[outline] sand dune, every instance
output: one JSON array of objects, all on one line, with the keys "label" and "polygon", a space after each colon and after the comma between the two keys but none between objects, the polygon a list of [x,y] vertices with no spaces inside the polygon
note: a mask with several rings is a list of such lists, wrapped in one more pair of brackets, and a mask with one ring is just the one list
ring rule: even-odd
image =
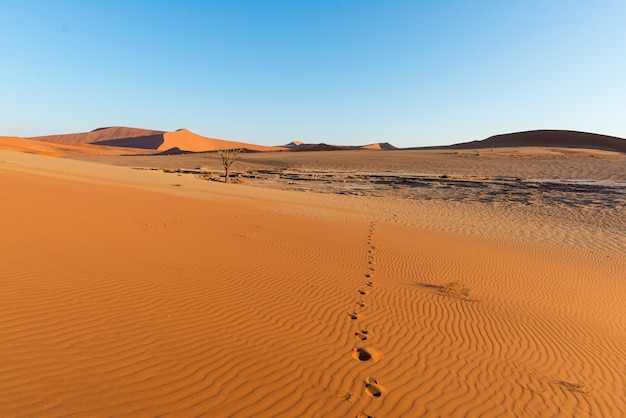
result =
[{"label": "sand dune", "polygon": [[493,136],[483,140],[453,145],[449,148],[461,149],[505,147],[549,147],[572,148],[585,148],[619,152],[626,153],[626,139],[603,135],[583,132],[562,130],[534,130]]},{"label": "sand dune", "polygon": [[184,129],[171,132],[165,132],[149,136],[113,139],[105,141],[101,141],[96,144],[101,145],[106,145],[120,147],[133,147],[165,152],[172,154],[187,152],[201,152],[214,151],[224,149],[234,149],[238,148],[253,151],[272,151],[283,150],[283,148],[277,147],[271,147],[217,139],[204,137]]},{"label": "sand dune", "polygon": [[212,151],[222,149],[231,149],[240,148],[253,151],[270,151],[283,150],[283,147],[273,147],[250,144],[239,142],[222,140],[203,137],[184,129],[173,132],[168,132],[164,134],[164,143],[157,149],[162,150],[166,150],[174,148],[178,148],[182,150],[191,151]]},{"label": "sand dune", "polygon": [[386,143],[375,143],[358,147],[362,149],[379,150],[393,150],[398,148],[392,145],[393,144],[388,143],[384,142]]},{"label": "sand dune", "polygon": [[32,139],[54,142],[71,143],[82,143],[91,144],[123,138],[137,138],[154,136],[163,134],[163,131],[149,130],[145,129],[122,127],[108,127],[104,128],[100,128],[89,132],[69,134],[51,135],[45,136],[33,137]]},{"label": "sand dune", "polygon": [[292,151],[306,152],[307,151],[335,151],[358,150],[393,150],[398,148],[388,143],[376,143],[360,146],[334,145],[322,143],[313,143],[307,144],[300,141],[293,141],[283,147]]},{"label": "sand dune", "polygon": [[[204,152],[225,149],[241,148],[253,151],[309,151],[372,150],[397,150],[391,143],[376,143],[360,146],[333,145],[322,143],[305,144],[300,141],[293,141],[287,145],[272,147],[205,137],[183,129],[171,132],[122,127],[106,127],[83,133],[44,136],[31,138],[40,141],[79,144],[93,144],[127,148],[136,148],[172,154],[187,152]],[[534,130],[493,136],[484,140],[463,143],[442,147],[429,147],[435,149],[475,149],[511,147],[525,148],[534,147],[581,148],[626,153],[626,139],[590,133],[561,130]]]},{"label": "sand dune", "polygon": [[0,137],[0,149],[30,153],[51,156],[117,156],[121,155],[147,153],[144,149],[130,148],[102,147],[94,145],[82,143],[57,143],[44,140],[31,139],[18,137]]},{"label": "sand dune", "polygon": [[[387,198],[303,193],[204,181],[193,176],[111,166],[0,150],[0,170],[4,200],[0,222],[3,235],[0,263],[0,376],[0,416],[131,416],[328,417],[619,416],[626,410],[624,360],[626,325],[623,241],[607,247],[593,244],[612,232],[595,216],[581,220],[596,231],[588,236],[571,227],[565,236],[551,235],[562,208],[545,206],[543,218],[511,216],[510,207],[473,202],[407,201]],[[470,229],[453,230],[454,224],[473,225]],[[585,248],[574,245],[581,240],[590,242]]]},{"label": "sand dune", "polygon": [[156,151],[164,151],[177,150],[181,152],[203,152],[224,149],[242,148],[253,151],[259,151],[282,150],[282,147],[271,147],[204,137],[184,129],[168,132],[122,127],[109,127],[97,129],[92,132],[37,137],[33,138],[37,140],[63,143],[88,144],[126,148],[135,148]]}]

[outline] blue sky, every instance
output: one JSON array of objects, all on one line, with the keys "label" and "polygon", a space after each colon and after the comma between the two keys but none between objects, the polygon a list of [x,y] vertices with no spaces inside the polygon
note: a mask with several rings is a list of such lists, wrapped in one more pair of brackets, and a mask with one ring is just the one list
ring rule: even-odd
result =
[{"label": "blue sky", "polygon": [[254,0],[190,1],[126,0],[116,1],[0,0],[0,135],[30,136],[87,131],[113,125],[165,130],[186,128],[205,136],[263,144],[282,144],[295,140],[341,144],[390,142],[399,147],[439,145],[482,139],[495,134],[535,129],[570,129],[626,137],[626,0],[403,1],[399,0]]}]

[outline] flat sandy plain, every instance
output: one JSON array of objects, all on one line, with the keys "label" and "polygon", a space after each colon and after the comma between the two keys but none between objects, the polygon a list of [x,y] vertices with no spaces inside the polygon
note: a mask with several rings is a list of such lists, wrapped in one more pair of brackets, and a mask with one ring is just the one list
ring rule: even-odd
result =
[{"label": "flat sandy plain", "polygon": [[0,261],[0,416],[420,417],[619,417],[626,412],[626,154],[574,149],[506,148],[490,150],[366,151],[248,153],[235,166],[242,183],[226,184],[206,180],[220,173],[215,153],[170,156],[82,157],[83,161],[0,150],[2,257]]}]

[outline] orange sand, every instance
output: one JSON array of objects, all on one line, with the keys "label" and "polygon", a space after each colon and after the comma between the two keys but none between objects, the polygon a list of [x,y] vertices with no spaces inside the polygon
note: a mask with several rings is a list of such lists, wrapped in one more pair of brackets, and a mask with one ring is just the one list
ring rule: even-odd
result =
[{"label": "orange sand", "polygon": [[[405,202],[371,197],[313,194],[209,182],[186,176],[0,151],[2,257],[0,261],[0,416],[103,416],[331,417],[620,416],[626,409],[626,307],[624,232],[611,230],[602,222],[586,218],[589,229],[579,233],[556,222],[551,212],[519,218],[495,205],[486,215],[478,203]],[[442,288],[455,280],[469,289],[467,295]]]}]

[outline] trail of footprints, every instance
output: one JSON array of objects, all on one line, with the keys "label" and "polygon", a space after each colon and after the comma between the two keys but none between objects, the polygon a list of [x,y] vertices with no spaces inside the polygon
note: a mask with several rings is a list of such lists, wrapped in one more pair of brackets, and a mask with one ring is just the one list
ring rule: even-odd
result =
[{"label": "trail of footprints", "polygon": [[[366,298],[370,291],[374,291],[374,282],[373,278],[374,266],[374,255],[373,236],[377,222],[371,221],[369,228],[367,246],[367,266],[364,275],[365,280],[363,286],[358,291],[359,298],[348,316],[352,321],[356,321],[362,318],[361,311],[367,307]],[[369,330],[357,327],[354,336],[358,341],[354,346],[352,352],[352,357],[357,360],[363,362],[375,362],[379,360],[383,357],[383,353],[371,346],[365,344],[369,343],[373,335]],[[374,398],[379,398],[385,395],[384,387],[373,377],[367,376],[364,380],[364,390],[365,394]],[[359,417],[371,417],[368,415],[359,415]]]}]

